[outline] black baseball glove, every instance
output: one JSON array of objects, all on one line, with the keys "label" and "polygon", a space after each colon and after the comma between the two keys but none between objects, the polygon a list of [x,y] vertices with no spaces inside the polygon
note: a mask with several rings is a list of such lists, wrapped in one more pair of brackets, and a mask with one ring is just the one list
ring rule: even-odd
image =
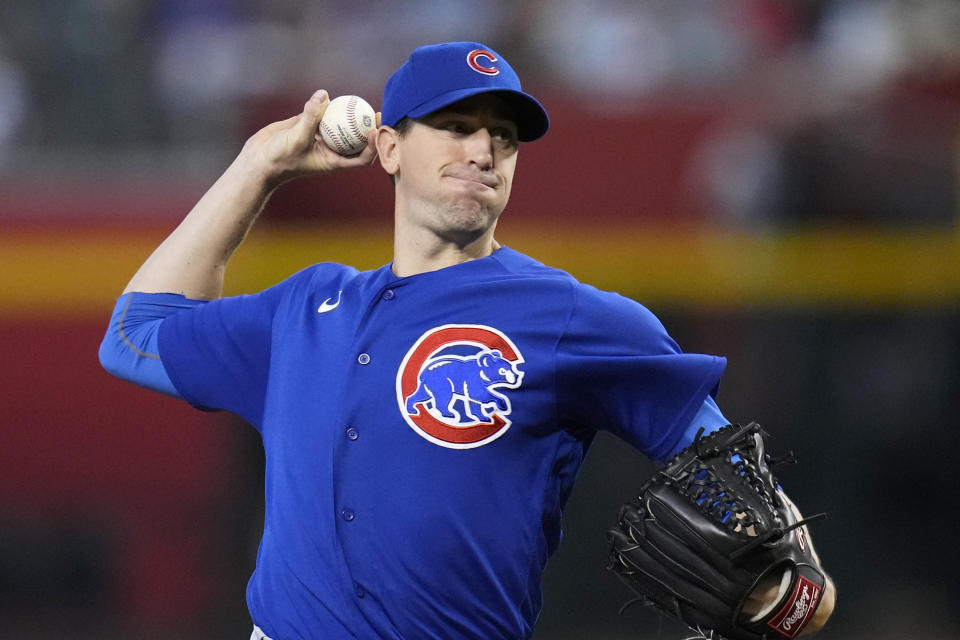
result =
[{"label": "black baseball glove", "polygon": [[[640,491],[639,504],[623,505],[617,526],[609,530],[609,566],[639,597],[635,599],[656,607],[708,638],[724,637],[736,640],[766,640],[795,637],[815,613],[825,587],[826,577],[802,526],[824,514],[801,521],[799,513],[779,486],[769,467],[777,462],[764,452],[764,433],[755,422],[745,426],[729,425],[703,438],[701,430],[694,443],[671,459]],[[744,612],[748,596],[759,584],[779,580],[779,594],[773,604],[758,612]]]}]

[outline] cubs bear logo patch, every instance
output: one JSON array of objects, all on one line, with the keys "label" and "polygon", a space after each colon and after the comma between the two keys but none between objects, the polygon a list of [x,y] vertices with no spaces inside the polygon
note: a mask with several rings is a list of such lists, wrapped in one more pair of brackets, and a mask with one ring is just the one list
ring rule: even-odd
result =
[{"label": "cubs bear logo patch", "polygon": [[510,415],[512,408],[509,392],[520,387],[524,373],[519,367],[525,362],[518,349],[506,335],[492,327],[480,325],[444,325],[425,332],[407,352],[398,371],[396,383],[398,406],[406,422],[414,431],[427,440],[443,447],[461,449],[475,448],[489,443],[503,435],[511,425]]}]

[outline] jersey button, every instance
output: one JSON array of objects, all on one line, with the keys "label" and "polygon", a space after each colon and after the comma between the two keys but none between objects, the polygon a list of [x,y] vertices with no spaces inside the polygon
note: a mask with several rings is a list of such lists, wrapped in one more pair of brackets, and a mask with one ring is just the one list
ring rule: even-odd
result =
[{"label": "jersey button", "polygon": [[395,292],[391,289],[387,289],[383,294],[382,298],[387,301],[394,299],[395,295]]},{"label": "jersey button", "polygon": [[357,597],[361,599],[365,597],[365,590],[359,585],[355,585],[355,592]]},{"label": "jersey button", "polygon": [[370,358],[369,354],[365,353],[361,353],[358,357],[358,361],[361,365],[365,365],[369,363],[370,362]]},{"label": "jersey button", "polygon": [[348,509],[342,509],[340,514],[343,519],[348,522],[355,520],[355,513]]},{"label": "jersey button", "polygon": [[357,440],[359,435],[358,430],[353,427],[348,427],[345,432],[348,439],[353,440]]}]

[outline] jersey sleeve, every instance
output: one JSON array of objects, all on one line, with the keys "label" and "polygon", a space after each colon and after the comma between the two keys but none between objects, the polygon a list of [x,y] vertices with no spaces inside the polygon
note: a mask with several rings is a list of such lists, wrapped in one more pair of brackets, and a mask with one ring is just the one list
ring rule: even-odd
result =
[{"label": "jersey sleeve", "polygon": [[715,395],[726,363],[723,357],[682,352],[657,318],[643,306],[618,294],[603,292],[584,284],[575,288],[575,301],[565,330],[558,344],[556,355],[558,406],[563,420],[576,425],[608,430],[630,443],[655,460],[663,460],[674,450],[707,398]]},{"label": "jersey sleeve", "polygon": [[158,334],[160,325],[164,319],[182,311],[206,304],[204,300],[192,300],[178,294],[133,292],[124,294],[118,299],[99,350],[99,359],[104,369],[115,376],[141,386],[175,397],[179,397],[162,364],[158,350]]},{"label": "jersey sleeve", "polygon": [[161,361],[175,388],[184,399],[197,408],[205,410],[227,410],[235,413],[259,429],[261,422],[269,377],[274,321],[280,308],[291,293],[309,287],[311,272],[307,269],[270,288],[256,294],[222,298],[165,319],[159,329],[158,344]]},{"label": "jersey sleeve", "polygon": [[665,458],[672,457],[694,442],[698,434],[705,436],[710,434],[731,423],[723,414],[712,396],[708,395],[690,423],[672,449],[666,453]]}]

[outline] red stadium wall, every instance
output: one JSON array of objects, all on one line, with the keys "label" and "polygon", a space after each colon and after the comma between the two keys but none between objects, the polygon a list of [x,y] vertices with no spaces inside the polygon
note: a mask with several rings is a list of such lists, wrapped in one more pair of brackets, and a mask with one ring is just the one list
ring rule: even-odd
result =
[{"label": "red stadium wall", "polygon": [[[109,308],[102,317],[28,317],[0,322],[0,386],[3,396],[3,445],[0,450],[4,481],[0,485],[0,506],[6,535],[24,539],[19,550],[50,570],[50,576],[31,578],[33,595],[39,600],[54,598],[67,581],[80,581],[78,587],[88,589],[86,606],[96,612],[101,607],[140,621],[188,621],[205,613],[220,590],[216,584],[215,519],[236,469],[226,425],[175,400],[134,387],[111,377],[98,365],[97,350]],[[49,541],[29,539],[31,531],[51,528],[62,533]],[[86,563],[99,563],[104,574],[97,576],[76,576]],[[66,544],[77,557],[64,557],[65,550],[51,547]],[[3,558],[4,567],[15,560]]]}]

